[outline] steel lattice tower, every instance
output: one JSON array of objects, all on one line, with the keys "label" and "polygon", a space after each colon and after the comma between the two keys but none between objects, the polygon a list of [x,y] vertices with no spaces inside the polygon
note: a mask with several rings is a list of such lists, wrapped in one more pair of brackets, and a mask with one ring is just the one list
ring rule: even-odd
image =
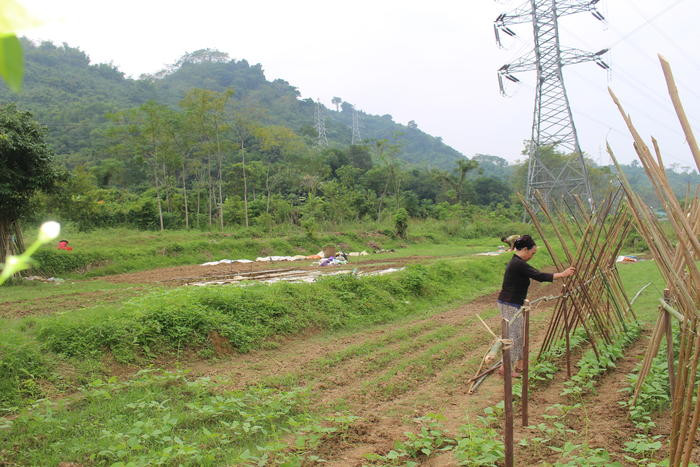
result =
[{"label": "steel lattice tower", "polygon": [[359,129],[359,116],[357,110],[353,108],[352,123],[352,135],[351,144],[354,145],[359,144],[361,140]]},{"label": "steel lattice tower", "polygon": [[[533,205],[535,191],[539,190],[549,204],[550,199],[565,197],[576,193],[586,199],[592,209],[592,196],[589,180],[566,92],[562,71],[563,66],[592,61],[605,69],[610,68],[600,58],[608,49],[593,53],[560,46],[558,20],[561,16],[590,11],[596,19],[604,21],[603,15],[595,9],[598,0],[531,0],[511,13],[499,15],[493,24],[497,43],[501,47],[500,32],[513,36],[517,35],[508,26],[528,22],[533,24],[534,50],[510,64],[505,65],[498,70],[500,92],[504,95],[503,78],[516,82],[520,81],[512,74],[527,71],[537,71],[537,81],[531,138],[528,150],[528,174],[526,199]],[[571,155],[563,166],[546,161],[543,156],[544,150],[549,148]]]},{"label": "steel lattice tower", "polygon": [[325,118],[323,114],[322,106],[319,99],[317,99],[315,113],[315,119],[316,121],[315,126],[318,132],[317,143],[320,146],[328,146],[328,140],[326,135],[325,122]]}]

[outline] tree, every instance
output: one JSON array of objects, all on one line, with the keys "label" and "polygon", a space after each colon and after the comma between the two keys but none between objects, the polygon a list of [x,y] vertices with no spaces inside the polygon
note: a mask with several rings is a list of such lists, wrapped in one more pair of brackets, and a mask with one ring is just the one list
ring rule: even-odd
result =
[{"label": "tree", "polygon": [[395,232],[398,237],[405,240],[408,226],[408,213],[405,208],[401,208],[396,211],[394,216],[395,228]]},{"label": "tree", "polygon": [[[207,175],[209,183],[208,205],[209,209],[209,225],[212,225],[212,208],[216,204],[218,212],[220,228],[224,229],[223,206],[224,200],[222,187],[223,183],[222,175],[224,160],[223,160],[225,141],[223,140],[224,134],[230,127],[226,118],[225,109],[228,102],[234,93],[231,88],[223,92],[218,92],[195,88],[190,90],[185,96],[180,103],[185,112],[188,125],[188,131],[192,133],[200,157],[206,158]],[[212,155],[216,166],[216,187],[212,179]]]},{"label": "tree", "polygon": [[384,199],[388,191],[390,184],[393,186],[395,198],[395,209],[398,210],[400,201],[400,189],[401,177],[399,163],[397,156],[400,152],[402,146],[396,141],[390,142],[389,140],[383,139],[375,142],[375,148],[377,155],[377,159],[381,161],[386,174],[386,180],[380,196],[377,213],[377,221],[381,221],[381,216]]},{"label": "tree", "polygon": [[444,177],[444,179],[451,187],[454,190],[457,203],[461,203],[464,201],[465,181],[467,173],[477,168],[479,163],[477,161],[465,159],[457,160],[457,167],[455,170],[456,174]]},{"label": "tree", "polygon": [[251,109],[246,109],[246,111],[236,110],[233,115],[233,132],[239,145],[239,150],[242,160],[243,197],[244,207],[244,216],[245,226],[249,227],[248,202],[248,188],[246,168],[246,150],[247,148],[246,141],[252,138],[253,132],[257,126],[250,117],[255,111]]},{"label": "tree", "polygon": [[332,102],[336,107],[336,111],[340,111],[339,107],[342,102],[342,99],[339,97],[334,97],[332,98]]},{"label": "tree", "polygon": [[138,155],[148,164],[153,178],[153,184],[158,210],[160,230],[165,230],[162,203],[162,191],[169,192],[168,165],[172,165],[174,142],[172,138],[173,132],[170,127],[173,123],[172,110],[154,101],[150,101],[137,108],[111,115],[115,125],[111,133],[112,139],[117,142],[112,148],[115,152],[131,157]]},{"label": "tree", "polygon": [[52,152],[44,140],[45,132],[29,112],[18,110],[14,104],[0,107],[0,180],[0,263],[4,263],[7,254],[20,254],[23,244],[18,221],[29,210],[31,197],[38,191],[50,191],[59,179],[59,172],[55,169]]},{"label": "tree", "polygon": [[481,205],[489,205],[497,203],[509,203],[512,192],[507,183],[500,179],[492,177],[479,177],[474,182],[475,203]]}]

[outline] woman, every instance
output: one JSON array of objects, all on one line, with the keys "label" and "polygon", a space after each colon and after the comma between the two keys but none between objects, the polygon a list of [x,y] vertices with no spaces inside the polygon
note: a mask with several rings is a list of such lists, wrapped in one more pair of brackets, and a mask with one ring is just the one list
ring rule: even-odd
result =
[{"label": "woman", "polygon": [[[497,305],[502,317],[509,321],[509,339],[514,340],[511,349],[511,361],[515,362],[513,377],[519,377],[523,366],[523,322],[522,315],[519,311],[525,301],[531,278],[540,282],[551,282],[556,279],[568,277],[575,273],[575,267],[570,267],[562,272],[552,273],[541,272],[526,263],[536,254],[537,247],[533,239],[528,235],[524,235],[514,242],[515,253],[506,268],[501,291],[498,297]],[[503,367],[499,372],[503,375]]]}]

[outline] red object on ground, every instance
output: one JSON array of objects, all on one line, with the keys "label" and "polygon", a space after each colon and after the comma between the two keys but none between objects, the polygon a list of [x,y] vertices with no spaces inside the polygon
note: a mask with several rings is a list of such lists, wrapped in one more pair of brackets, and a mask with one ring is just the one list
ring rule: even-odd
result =
[{"label": "red object on ground", "polygon": [[70,246],[68,246],[68,242],[66,241],[60,241],[57,248],[62,250],[71,251],[74,249]]}]

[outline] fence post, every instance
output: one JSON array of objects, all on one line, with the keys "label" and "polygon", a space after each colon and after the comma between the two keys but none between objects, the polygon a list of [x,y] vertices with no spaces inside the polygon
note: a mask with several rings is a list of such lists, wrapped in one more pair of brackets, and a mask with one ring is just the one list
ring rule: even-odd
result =
[{"label": "fence post", "polygon": [[521,383],[522,383],[521,404],[522,426],[528,426],[528,403],[529,381],[529,303],[526,299],[525,304],[522,308],[523,318],[523,359],[523,363]]},{"label": "fence post", "polygon": [[[506,345],[505,342],[502,348],[502,356],[504,376],[504,414],[505,418],[504,435],[505,457],[505,467],[513,467],[513,459],[514,455],[513,448],[513,417],[512,394],[512,382],[511,353],[510,349],[513,343]],[[502,339],[509,339],[509,323],[506,319],[502,319]]]}]

